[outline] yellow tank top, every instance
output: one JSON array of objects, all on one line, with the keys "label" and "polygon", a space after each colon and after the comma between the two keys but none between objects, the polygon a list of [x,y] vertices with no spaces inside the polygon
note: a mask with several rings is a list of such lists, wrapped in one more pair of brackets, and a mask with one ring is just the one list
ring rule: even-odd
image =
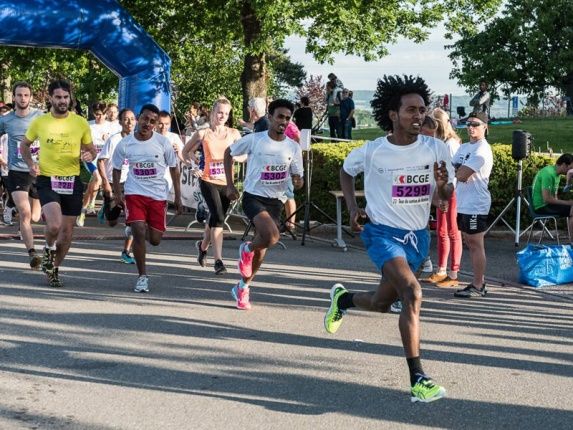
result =
[{"label": "yellow tank top", "polygon": [[84,118],[70,112],[66,118],[61,119],[53,117],[50,112],[33,120],[26,133],[26,138],[33,142],[38,138],[40,143],[39,162],[40,175],[47,176],[77,176],[80,172],[80,155],[81,145],[91,143],[92,139],[89,125]]},{"label": "yellow tank top", "polygon": [[228,129],[227,128],[227,133],[223,139],[218,139],[211,129],[206,129],[202,142],[204,161],[205,161],[202,180],[215,184],[222,185],[226,185],[226,179],[224,167],[224,155],[225,151],[233,142]]}]

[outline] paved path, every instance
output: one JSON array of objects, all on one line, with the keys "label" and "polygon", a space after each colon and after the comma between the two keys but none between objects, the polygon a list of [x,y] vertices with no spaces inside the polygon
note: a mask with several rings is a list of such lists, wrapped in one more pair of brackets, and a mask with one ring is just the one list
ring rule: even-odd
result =
[{"label": "paved path", "polygon": [[[0,239],[0,429],[403,429],[417,427],[456,429],[549,429],[570,428],[573,416],[573,302],[564,297],[514,285],[517,275],[512,239],[488,239],[490,294],[485,300],[455,300],[451,291],[424,286],[422,317],[422,356],[426,371],[448,389],[448,397],[432,404],[410,404],[408,392],[408,374],[397,327],[397,315],[350,311],[337,335],[328,335],[321,326],[331,285],[338,280],[351,289],[371,288],[379,277],[358,242],[346,254],[319,240],[307,240],[306,245],[286,239],[287,250],[272,248],[251,292],[252,312],[235,310],[229,291],[237,279],[236,260],[240,233],[234,232],[224,244],[224,256],[231,273],[222,277],[214,276],[211,259],[207,268],[198,268],[193,240],[166,240],[158,247],[149,249],[150,294],[134,294],[135,268],[118,262],[121,230],[97,226],[91,218],[84,229],[77,229],[78,236],[61,271],[65,289],[48,289],[43,273],[29,270],[21,241]],[[169,228],[170,238],[196,237],[199,231],[183,232],[184,218]],[[15,227],[2,227],[0,233],[14,234]],[[87,240],[92,236],[118,238],[108,240]]]}]

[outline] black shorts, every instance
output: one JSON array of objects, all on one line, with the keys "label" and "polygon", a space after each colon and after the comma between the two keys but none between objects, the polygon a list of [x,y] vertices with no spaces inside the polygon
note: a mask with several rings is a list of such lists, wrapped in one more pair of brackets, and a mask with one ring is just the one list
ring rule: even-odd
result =
[{"label": "black shorts", "polygon": [[469,234],[476,234],[485,232],[487,229],[487,215],[471,215],[458,213],[457,218],[458,229],[462,232]]},{"label": "black shorts", "polygon": [[569,217],[571,212],[571,205],[553,204],[549,204],[537,209],[535,209],[534,212],[539,215],[546,215],[560,217]]},{"label": "black shorts", "polygon": [[268,212],[272,219],[274,220],[277,227],[280,227],[280,218],[284,204],[278,199],[267,198],[251,194],[244,191],[242,199],[242,206],[244,214],[252,221],[260,212]]},{"label": "black shorts", "polygon": [[52,190],[51,177],[45,176],[38,176],[36,182],[36,186],[41,205],[44,206],[49,203],[54,202],[60,203],[62,215],[69,216],[77,216],[81,214],[83,193],[83,184],[79,176],[75,176],[72,194],[60,194]]},{"label": "black shorts", "polygon": [[230,200],[227,198],[226,193],[227,186],[225,185],[214,184],[206,181],[200,180],[200,189],[204,199],[209,209],[209,221],[208,223],[209,227],[223,227],[227,211],[230,205]]},{"label": "black shorts", "polygon": [[30,198],[38,199],[37,190],[35,184],[35,180],[28,172],[24,172],[11,170],[10,169],[8,177],[9,179],[7,185],[8,191],[11,193],[18,191],[23,191],[28,193]]}]

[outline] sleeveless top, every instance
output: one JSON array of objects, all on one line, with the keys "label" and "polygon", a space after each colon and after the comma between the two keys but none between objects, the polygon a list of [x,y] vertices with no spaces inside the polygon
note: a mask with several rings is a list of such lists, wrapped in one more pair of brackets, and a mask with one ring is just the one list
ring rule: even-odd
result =
[{"label": "sleeveless top", "polygon": [[205,164],[204,165],[202,180],[208,182],[219,185],[227,185],[224,167],[224,155],[225,151],[233,142],[233,141],[228,129],[224,138],[218,139],[210,128],[205,131],[202,143]]}]

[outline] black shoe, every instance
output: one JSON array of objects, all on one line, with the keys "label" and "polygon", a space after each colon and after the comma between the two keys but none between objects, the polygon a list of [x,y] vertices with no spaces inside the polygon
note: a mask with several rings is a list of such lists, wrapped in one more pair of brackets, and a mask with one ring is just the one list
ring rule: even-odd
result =
[{"label": "black shoe", "polygon": [[485,297],[487,293],[487,289],[485,283],[482,288],[483,289],[477,289],[473,284],[469,284],[467,287],[462,290],[457,290],[454,294],[455,297],[467,298],[476,297]]},{"label": "black shoe", "polygon": [[217,275],[222,275],[228,272],[226,268],[221,260],[216,260],[214,267],[216,276]]},{"label": "black shoe", "polygon": [[201,247],[202,241],[200,240],[196,242],[196,248],[198,253],[197,260],[197,261],[201,267],[205,267],[207,263],[207,251],[203,251]]},{"label": "black shoe", "polygon": [[49,275],[54,268],[54,263],[56,252],[55,250],[47,250],[44,248],[42,259],[41,267],[43,272]]},{"label": "black shoe", "polygon": [[53,268],[53,269],[48,275],[49,286],[53,288],[62,288],[64,285],[62,281],[61,281],[59,277],[58,268]]}]

